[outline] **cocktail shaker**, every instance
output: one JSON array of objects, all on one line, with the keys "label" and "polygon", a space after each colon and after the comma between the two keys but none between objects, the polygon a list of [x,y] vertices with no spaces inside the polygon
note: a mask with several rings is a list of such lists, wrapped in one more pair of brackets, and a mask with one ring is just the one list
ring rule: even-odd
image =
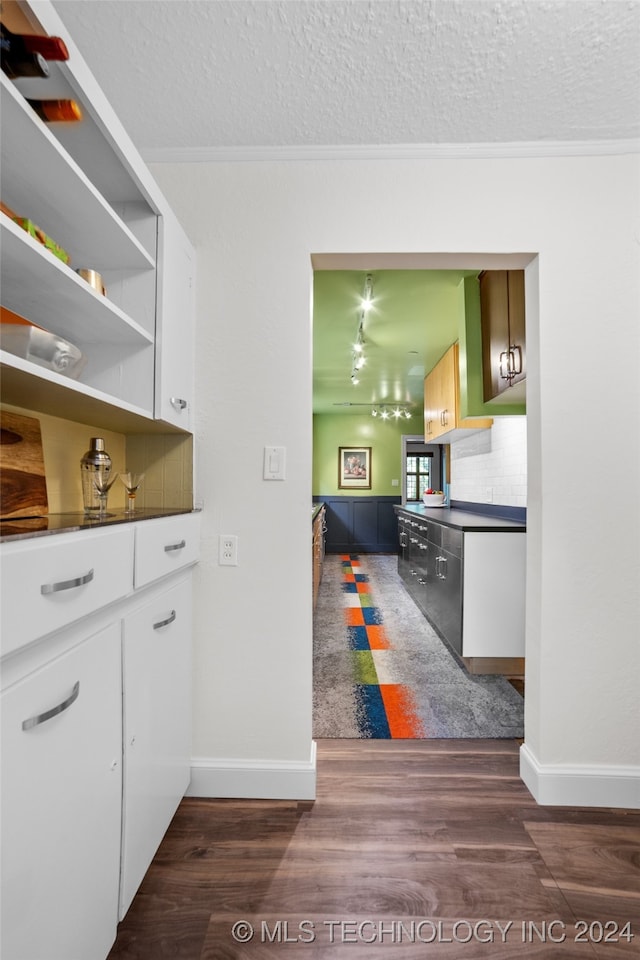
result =
[{"label": "cocktail shaker", "polygon": [[94,481],[98,479],[107,480],[111,472],[112,463],[111,458],[105,450],[104,438],[90,438],[90,449],[85,453],[80,462],[84,511],[86,516],[99,515],[101,507],[99,496]]}]

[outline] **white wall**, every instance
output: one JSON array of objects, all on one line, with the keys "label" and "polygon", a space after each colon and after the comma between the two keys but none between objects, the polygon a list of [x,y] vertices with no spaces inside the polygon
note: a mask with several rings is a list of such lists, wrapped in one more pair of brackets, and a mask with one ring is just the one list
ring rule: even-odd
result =
[{"label": "white wall", "polygon": [[[526,762],[531,789],[573,771],[584,784],[593,769],[613,786],[638,770],[638,690],[640,422],[638,243],[638,156],[556,159],[279,162],[154,165],[153,171],[198,250],[197,495],[205,500],[203,558],[197,584],[194,753],[214,792],[218,768],[248,771],[307,769],[311,763],[311,573],[310,534],[311,452],[311,254],[343,252],[531,252],[540,254],[528,272],[528,538]],[[614,474],[605,504],[583,480],[580,459],[596,449],[606,452]],[[287,446],[287,481],[262,481],[262,447],[276,443]],[[239,535],[239,567],[217,566],[217,534]]]},{"label": "white wall", "polygon": [[510,506],[527,507],[527,437],[525,416],[497,417],[490,429],[479,431],[452,444],[450,448],[451,472],[450,497],[455,500],[482,504],[486,502]]}]

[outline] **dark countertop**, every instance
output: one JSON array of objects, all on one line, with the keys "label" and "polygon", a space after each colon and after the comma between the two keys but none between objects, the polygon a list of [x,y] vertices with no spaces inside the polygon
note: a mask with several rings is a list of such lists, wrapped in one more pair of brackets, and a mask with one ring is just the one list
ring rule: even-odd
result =
[{"label": "dark countertop", "polygon": [[324,505],[323,501],[318,503],[312,503],[312,523],[314,522],[318,514]]},{"label": "dark countertop", "polygon": [[35,518],[9,519],[0,521],[0,543],[46,536],[83,530],[90,530],[120,524],[172,516],[195,512],[191,509],[163,508],[148,509],[140,508],[130,515],[123,510],[109,511],[105,517],[99,519],[87,517],[81,512],[53,514]]},{"label": "dark countertop", "polygon": [[468,532],[526,532],[526,524],[514,520],[504,519],[493,516],[487,516],[462,509],[443,507],[427,507],[421,504],[408,504],[404,506],[395,504],[394,509],[436,522],[445,526]]}]

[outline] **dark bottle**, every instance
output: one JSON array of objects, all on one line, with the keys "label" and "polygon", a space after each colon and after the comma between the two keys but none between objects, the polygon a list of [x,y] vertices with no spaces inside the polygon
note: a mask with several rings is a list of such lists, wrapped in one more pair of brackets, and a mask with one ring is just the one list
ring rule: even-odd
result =
[{"label": "dark bottle", "polygon": [[30,52],[25,49],[23,44],[14,40],[20,41],[20,37],[11,39],[6,36],[6,28],[2,25],[1,50],[1,61],[2,69],[7,76],[12,79],[23,77],[48,77],[50,73],[48,65],[44,57],[38,52]]},{"label": "dark bottle", "polygon": [[82,119],[82,112],[75,100],[67,99],[27,99],[27,101],[41,119],[46,122],[63,121],[77,121]]},{"label": "dark bottle", "polygon": [[1,59],[3,71],[11,78],[34,76],[48,77],[50,71],[46,61],[57,60],[68,60],[69,54],[66,45],[61,38],[40,35],[14,34],[4,24],[0,24],[1,36]]}]

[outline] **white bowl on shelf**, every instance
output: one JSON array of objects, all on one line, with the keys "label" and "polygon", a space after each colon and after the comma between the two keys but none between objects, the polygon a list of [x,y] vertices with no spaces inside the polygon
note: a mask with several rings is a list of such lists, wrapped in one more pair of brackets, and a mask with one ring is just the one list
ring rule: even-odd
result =
[{"label": "white bowl on shelf", "polygon": [[443,506],[445,499],[445,493],[437,493],[431,494],[423,493],[423,501],[426,506]]}]

